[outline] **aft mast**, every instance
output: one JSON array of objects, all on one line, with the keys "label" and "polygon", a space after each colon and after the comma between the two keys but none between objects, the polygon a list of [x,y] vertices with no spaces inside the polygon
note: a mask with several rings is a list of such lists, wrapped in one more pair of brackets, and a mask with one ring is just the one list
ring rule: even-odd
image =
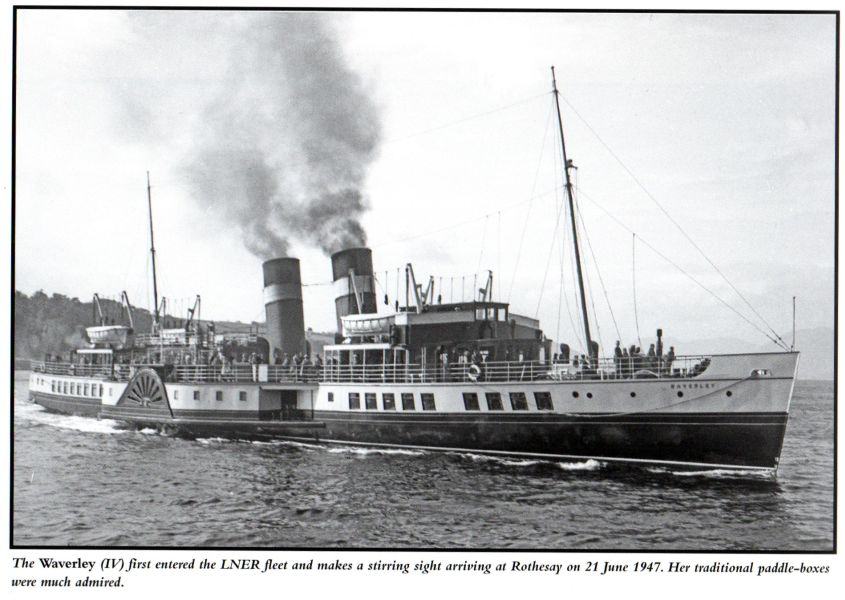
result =
[{"label": "aft mast", "polygon": [[593,361],[598,358],[594,352],[590,330],[583,276],[581,259],[577,231],[575,210],[569,171],[569,163],[567,159],[561,113],[559,103],[559,93],[557,88],[554,67],[552,66],[553,89],[556,105],[562,152],[568,202],[576,264],[581,306],[586,340],[586,351]]},{"label": "aft mast", "polygon": [[160,328],[160,320],[158,299],[157,286],[156,263],[156,258],[154,244],[153,226],[150,182],[149,171],[147,171],[147,187],[149,218],[150,238],[151,248],[150,248],[152,263],[152,269],[154,300],[153,323],[153,334],[159,333]]}]

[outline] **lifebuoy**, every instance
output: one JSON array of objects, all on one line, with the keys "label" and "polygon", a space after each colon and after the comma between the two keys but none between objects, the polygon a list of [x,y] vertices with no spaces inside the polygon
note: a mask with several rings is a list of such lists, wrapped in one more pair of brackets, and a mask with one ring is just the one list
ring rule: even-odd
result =
[{"label": "lifebuoy", "polygon": [[476,364],[472,364],[469,368],[468,373],[468,377],[471,381],[476,382],[481,374],[481,368]]}]

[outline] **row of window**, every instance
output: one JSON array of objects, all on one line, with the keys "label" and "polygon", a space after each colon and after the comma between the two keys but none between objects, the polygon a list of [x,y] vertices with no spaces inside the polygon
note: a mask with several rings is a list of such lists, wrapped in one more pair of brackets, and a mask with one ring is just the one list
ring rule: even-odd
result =
[{"label": "row of window", "polygon": [[[435,411],[436,409],[434,394],[430,393],[420,393],[421,408],[425,411]],[[416,410],[415,398],[413,393],[401,393],[400,396],[403,411],[412,411]],[[382,393],[382,404],[383,410],[396,410],[396,399],[394,393]],[[374,393],[364,393],[364,399],[366,410],[377,410],[377,395]],[[360,394],[352,392],[348,397],[350,409],[357,410],[361,408],[361,401]],[[329,392],[329,403],[334,401],[333,393]]]},{"label": "row of window", "polygon": [[[106,391],[102,384],[94,383],[84,383],[82,382],[51,380],[51,392],[59,394],[84,396],[91,397],[102,397]],[[238,395],[239,401],[243,402],[247,402],[247,391],[239,390]],[[215,401],[223,401],[223,390],[215,390]],[[200,390],[193,390],[193,400],[200,401]],[[173,391],[174,400],[179,398],[179,389]],[[112,389],[109,387],[109,395],[112,396]]]},{"label": "row of window", "polygon": [[94,383],[86,383],[71,381],[67,381],[51,380],[51,391],[58,394],[73,395],[92,397],[102,397],[104,393],[104,388],[102,384]]},{"label": "row of window", "polygon": [[[509,398],[512,410],[517,411],[529,410],[528,401],[525,392],[509,392]],[[552,399],[550,392],[534,392],[533,396],[537,410],[554,410]],[[487,392],[485,396],[488,411],[500,411],[504,410],[501,392]],[[480,411],[479,395],[474,392],[464,392],[463,396],[465,411]],[[421,407],[423,411],[436,411],[436,406],[434,393],[420,393]],[[413,393],[401,393],[400,397],[403,411],[416,411],[415,397]],[[382,393],[382,409],[386,411],[393,411],[397,408],[395,393]],[[366,410],[378,410],[377,393],[364,393],[364,405]],[[349,410],[361,410],[361,394],[351,391],[348,395]],[[334,402],[334,393],[328,392],[328,402]]]},{"label": "row of window", "polygon": [[[247,392],[243,390],[238,390],[238,398],[240,402],[247,402]],[[223,401],[224,397],[222,390],[215,390],[215,401]],[[193,401],[200,401],[200,390],[195,389],[193,392]],[[173,391],[173,396],[174,400],[179,400],[179,390],[177,389]]]}]

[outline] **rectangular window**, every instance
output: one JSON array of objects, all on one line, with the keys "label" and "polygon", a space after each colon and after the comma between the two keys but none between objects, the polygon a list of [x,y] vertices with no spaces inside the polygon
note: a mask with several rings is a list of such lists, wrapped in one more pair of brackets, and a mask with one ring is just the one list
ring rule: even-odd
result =
[{"label": "rectangular window", "polygon": [[490,393],[486,393],[486,397],[488,410],[493,411],[502,411],[503,409],[501,394],[497,392],[492,392]]},{"label": "rectangular window", "polygon": [[54,392],[55,392],[55,386],[56,388],[55,382],[56,384],[55,380],[53,380],[51,386],[51,391]]},{"label": "rectangular window", "polygon": [[328,392],[328,402],[333,402],[334,400],[334,396],[333,392]]},{"label": "rectangular window", "polygon": [[463,393],[463,398],[465,406],[465,410],[472,411],[476,411],[480,410],[479,402],[477,393]]},{"label": "rectangular window", "polygon": [[377,397],[375,393],[365,393],[365,405],[367,410],[377,410]]},{"label": "rectangular window", "polygon": [[436,411],[435,400],[434,395],[430,393],[421,393],[421,399],[422,409],[425,411]]},{"label": "rectangular window", "polygon": [[109,395],[110,397],[113,396],[113,388],[110,387],[109,390]]},{"label": "rectangular window", "polygon": [[75,382],[71,382],[70,390],[70,394],[73,395],[77,394],[76,393],[76,384]]},{"label": "rectangular window", "polygon": [[528,406],[526,397],[524,392],[511,392],[509,393],[511,405],[513,410],[528,410]]},{"label": "rectangular window", "polygon": [[223,391],[221,390],[217,390],[215,393],[216,401],[222,401],[223,399]]},{"label": "rectangular window", "polygon": [[360,397],[359,393],[349,393],[349,408],[355,410],[360,409]]},{"label": "rectangular window", "polygon": [[179,396],[179,390],[177,389],[178,390],[174,390],[173,394],[174,400],[178,400]]},{"label": "rectangular window", "polygon": [[193,398],[195,401],[199,401],[200,399],[200,391],[198,390],[194,390],[193,393]]},{"label": "rectangular window", "polygon": [[[99,387],[99,396],[102,397],[103,397],[104,393],[104,388],[101,384]],[[111,393],[111,390],[110,391]]]},{"label": "rectangular window", "polygon": [[242,402],[246,402],[247,400],[247,392],[245,391],[239,391],[239,401]]},{"label": "rectangular window", "polygon": [[395,410],[396,408],[395,401],[395,397],[393,393],[383,393],[383,410]]},{"label": "rectangular window", "polygon": [[551,395],[549,392],[534,392],[535,401],[538,410],[553,410],[553,405]]},{"label": "rectangular window", "polygon": [[415,406],[414,397],[413,393],[401,393],[402,403],[402,408],[407,411],[411,411],[415,410]]},{"label": "rectangular window", "polygon": [[83,395],[88,396],[89,394],[89,384],[85,382],[84,387]]}]

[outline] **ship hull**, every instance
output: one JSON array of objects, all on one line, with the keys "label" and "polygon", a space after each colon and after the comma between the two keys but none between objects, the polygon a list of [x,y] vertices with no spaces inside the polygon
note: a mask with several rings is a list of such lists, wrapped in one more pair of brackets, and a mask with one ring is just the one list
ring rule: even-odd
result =
[{"label": "ship hull", "polygon": [[62,414],[89,417],[97,417],[101,409],[101,400],[97,398],[74,397],[55,394],[32,392],[30,397],[34,403],[43,407],[49,411]]},{"label": "ship hull", "polygon": [[505,417],[438,415],[355,415],[327,412],[315,413],[312,419],[277,421],[209,414],[203,417],[172,417],[123,409],[105,408],[100,416],[128,422],[139,428],[156,428],[193,437],[226,437],[242,439],[287,439],[297,441],[531,457],[552,460],[595,460],[615,462],[665,464],[681,466],[738,469],[776,469],[787,424],[787,414],[678,414],[597,418],[589,415],[524,415]]},{"label": "ship hull", "polygon": [[556,459],[595,459],[605,461],[684,464],[694,466],[776,469],[787,422],[787,414],[679,414],[595,417],[588,415],[543,415],[496,417],[476,415],[469,417],[443,416],[396,416],[388,419],[381,415],[363,415],[353,418],[345,414],[315,414],[315,419],[325,422],[325,429],[315,431],[315,440],[335,442],[526,456]]},{"label": "ship hull", "polygon": [[[706,375],[691,378],[584,380],[562,381],[543,380],[457,383],[419,381],[402,383],[339,382],[291,383],[264,381],[163,382],[153,369],[140,369],[128,382],[102,381],[97,390],[103,401],[98,415],[141,427],[153,427],[196,437],[214,436],[250,439],[275,439],[533,457],[552,460],[599,460],[687,467],[776,470],[787,425],[797,359],[794,353],[713,357]],[[38,403],[65,412],[77,408],[63,400],[43,398]],[[42,389],[56,388],[51,381],[41,381]]]}]

